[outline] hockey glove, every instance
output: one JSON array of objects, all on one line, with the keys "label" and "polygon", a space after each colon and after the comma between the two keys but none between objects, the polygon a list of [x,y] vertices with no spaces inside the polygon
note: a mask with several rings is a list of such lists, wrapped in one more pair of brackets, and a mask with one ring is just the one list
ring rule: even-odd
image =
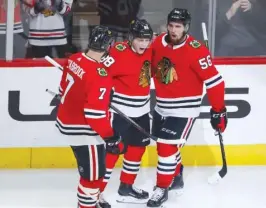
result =
[{"label": "hockey glove", "polygon": [[61,12],[64,6],[64,4],[63,0],[55,0],[55,1],[54,5],[57,11],[60,12]]},{"label": "hockey glove", "polygon": [[34,7],[34,13],[37,14],[43,12],[46,8],[46,4],[42,1],[39,0],[35,2]]},{"label": "hockey glove", "polygon": [[106,152],[113,154],[119,155],[120,154],[124,154],[125,152],[125,146],[122,141],[120,137],[116,135],[115,135],[111,137],[104,138],[104,140],[106,144]]},{"label": "hockey glove", "polygon": [[223,108],[220,112],[214,111],[212,108],[210,112],[211,116],[211,122],[210,120],[213,129],[217,131],[219,131],[224,132],[224,131],[226,128],[228,119],[227,118],[227,112],[225,107],[224,110]]}]

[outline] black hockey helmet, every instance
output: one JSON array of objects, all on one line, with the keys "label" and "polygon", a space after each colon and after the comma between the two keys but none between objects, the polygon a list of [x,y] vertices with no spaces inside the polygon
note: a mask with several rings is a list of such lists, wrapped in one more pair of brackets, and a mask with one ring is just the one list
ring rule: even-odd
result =
[{"label": "black hockey helmet", "polygon": [[146,38],[151,40],[153,36],[153,31],[149,23],[144,19],[136,19],[131,22],[129,28],[129,41],[131,41],[135,38]]},{"label": "black hockey helmet", "polygon": [[168,14],[167,20],[167,24],[169,24],[169,22],[180,22],[184,25],[185,29],[185,33],[187,33],[189,29],[191,21],[191,15],[188,11],[187,9],[175,8]]},{"label": "black hockey helmet", "polygon": [[103,52],[107,51],[109,47],[112,43],[114,39],[113,36],[112,32],[107,28],[109,27],[103,26],[96,26],[92,31],[89,38],[88,48],[95,51],[99,52]]}]

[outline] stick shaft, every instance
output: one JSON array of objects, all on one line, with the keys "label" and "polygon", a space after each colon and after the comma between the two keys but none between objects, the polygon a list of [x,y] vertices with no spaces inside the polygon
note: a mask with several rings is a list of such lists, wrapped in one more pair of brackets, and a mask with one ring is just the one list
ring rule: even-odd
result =
[{"label": "stick shaft", "polygon": [[205,22],[202,22],[201,27],[202,25],[203,40],[204,38],[205,45],[208,49],[209,46],[208,41],[208,37],[207,33],[206,24]]}]

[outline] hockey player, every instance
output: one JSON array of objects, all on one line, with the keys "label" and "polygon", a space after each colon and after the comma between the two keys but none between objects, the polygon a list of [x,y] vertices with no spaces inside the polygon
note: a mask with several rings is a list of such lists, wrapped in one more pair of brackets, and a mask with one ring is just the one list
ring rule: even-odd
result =
[{"label": "hockey player", "polygon": [[[168,32],[157,37],[152,47],[153,51],[152,66],[154,70],[154,79],[156,95],[156,103],[152,127],[153,135],[166,140],[171,138],[182,139],[187,139],[194,124],[195,120],[199,115],[203,92],[203,85],[205,84],[209,101],[212,107],[210,112],[211,118],[211,126],[217,131],[224,131],[227,124],[227,118],[224,97],[224,91],[225,85],[222,77],[216,69],[212,61],[211,56],[207,48],[188,34],[191,21],[191,16],[187,10],[175,8],[169,13],[167,21],[167,28]],[[166,144],[167,143],[157,143],[158,160],[157,173],[157,183],[153,194],[146,205],[149,207],[160,207],[168,198],[168,190],[182,188],[183,184],[182,173],[180,172],[181,164],[180,146]]]},{"label": "hockey player", "polygon": [[80,179],[78,187],[78,208],[95,208],[99,197],[101,181],[105,173],[105,144],[106,146],[106,151],[116,154],[122,149],[119,141],[119,137],[114,134],[108,115],[109,104],[110,100],[110,94],[112,87],[112,80],[110,75],[108,74],[107,69],[111,64],[110,60],[101,61],[102,56],[108,51],[113,38],[111,32],[105,27],[101,26],[97,26],[92,32],[90,39],[87,53],[78,53],[73,55],[68,59],[64,69],[60,85],[61,102],[59,106],[56,123],[56,126],[63,136],[69,143],[76,158]]},{"label": "hockey player", "polygon": [[[152,52],[149,47],[153,34],[152,28],[146,20],[135,20],[130,25],[128,41],[116,43],[114,47],[110,51],[110,56],[114,58],[116,62],[108,69],[113,78],[114,92],[112,99],[112,104],[125,114],[131,118],[149,133],[150,129],[149,117],[150,107],[150,95],[151,61]],[[128,125],[119,115],[114,112],[112,115],[112,120],[113,128],[118,131],[127,148],[126,149],[126,153],[124,154],[123,167],[120,178],[121,182],[118,191],[118,202],[129,203],[146,203],[149,196],[148,192],[137,188],[133,185],[136,177],[139,171],[142,157],[145,151],[146,147],[150,143],[150,139],[138,131],[135,127]],[[101,191],[103,191],[109,179],[113,169],[118,159],[119,155],[107,153],[106,160],[106,165],[107,169],[102,186]],[[109,207],[105,201],[100,199],[100,204],[104,207]]]}]

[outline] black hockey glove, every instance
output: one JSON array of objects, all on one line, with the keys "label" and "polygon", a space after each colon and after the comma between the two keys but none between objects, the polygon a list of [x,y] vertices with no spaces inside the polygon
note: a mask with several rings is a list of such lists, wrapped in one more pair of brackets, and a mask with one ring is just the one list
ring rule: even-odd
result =
[{"label": "black hockey glove", "polygon": [[46,9],[46,5],[43,1],[39,0],[35,2],[34,6],[34,10],[35,14],[41,13],[42,12]]},{"label": "black hockey glove", "polygon": [[119,155],[120,154],[124,154],[125,152],[125,146],[122,141],[120,137],[116,135],[115,135],[111,137],[104,138],[104,140],[106,144],[106,152],[113,154]]},{"label": "black hockey glove", "polygon": [[219,131],[224,132],[224,131],[226,128],[228,120],[227,115],[227,111],[225,107],[224,109],[219,112],[217,112],[212,109],[210,110],[211,118],[211,122],[210,120],[213,129],[217,131]]},{"label": "black hockey glove", "polygon": [[64,6],[64,1],[62,0],[55,0],[55,1],[54,5],[57,11],[60,12],[61,12]]}]

